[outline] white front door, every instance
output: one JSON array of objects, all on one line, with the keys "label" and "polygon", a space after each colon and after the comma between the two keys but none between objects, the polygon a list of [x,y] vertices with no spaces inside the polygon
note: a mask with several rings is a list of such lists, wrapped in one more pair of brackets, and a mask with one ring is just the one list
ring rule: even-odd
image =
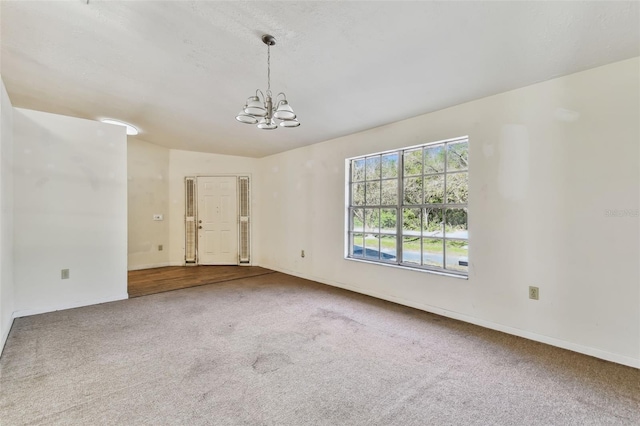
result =
[{"label": "white front door", "polygon": [[238,227],[236,177],[197,177],[198,208],[198,263],[202,265],[238,265],[237,225]]}]

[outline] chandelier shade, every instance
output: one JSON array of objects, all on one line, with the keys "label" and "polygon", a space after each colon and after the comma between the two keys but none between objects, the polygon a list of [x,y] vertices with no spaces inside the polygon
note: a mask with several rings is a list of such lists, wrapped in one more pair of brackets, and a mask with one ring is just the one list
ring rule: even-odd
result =
[{"label": "chandelier shade", "polygon": [[253,96],[248,99],[244,111],[247,115],[248,114],[252,115],[256,117],[263,117],[267,115],[267,111],[263,104],[260,100],[258,96]]},{"label": "chandelier shade", "polygon": [[[273,99],[270,87],[270,47],[275,45],[275,38],[270,35],[263,35],[262,40],[267,46],[267,91],[264,93],[257,89],[255,95],[248,98],[241,112],[236,116],[236,120],[245,124],[257,124],[257,127],[264,130],[273,130],[279,127],[298,127],[300,124],[295,113],[289,104],[285,94],[281,92]],[[274,112],[274,102],[276,107]],[[283,98],[278,101],[281,96]]]},{"label": "chandelier shade", "polygon": [[296,115],[291,108],[286,100],[279,101],[278,107],[274,115],[275,118],[282,120],[292,120],[296,119]]},{"label": "chandelier shade", "polygon": [[278,127],[273,119],[269,119],[265,117],[258,123],[257,127],[264,130],[273,130],[277,128]]},{"label": "chandelier shade", "polygon": [[280,122],[280,126],[283,127],[296,127],[300,126],[300,123],[295,119],[291,120],[285,120]]},{"label": "chandelier shade", "polygon": [[243,123],[250,124],[254,124],[258,123],[258,120],[255,116],[245,113],[243,109],[236,117],[236,120]]}]

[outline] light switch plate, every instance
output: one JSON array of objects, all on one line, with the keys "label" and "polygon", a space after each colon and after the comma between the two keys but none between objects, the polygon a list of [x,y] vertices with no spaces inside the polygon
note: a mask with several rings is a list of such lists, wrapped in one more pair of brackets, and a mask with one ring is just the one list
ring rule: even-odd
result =
[{"label": "light switch plate", "polygon": [[163,214],[154,214],[153,216],[153,220],[156,221],[162,221],[163,219]]}]

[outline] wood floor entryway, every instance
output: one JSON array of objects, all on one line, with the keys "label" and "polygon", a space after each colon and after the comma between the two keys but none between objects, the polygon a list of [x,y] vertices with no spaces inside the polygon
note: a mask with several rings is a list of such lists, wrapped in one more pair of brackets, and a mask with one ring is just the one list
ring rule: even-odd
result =
[{"label": "wood floor entryway", "polygon": [[130,298],[174,290],[232,280],[274,273],[272,270],[256,266],[200,266],[186,267],[176,266],[132,271],[128,271],[128,293]]}]

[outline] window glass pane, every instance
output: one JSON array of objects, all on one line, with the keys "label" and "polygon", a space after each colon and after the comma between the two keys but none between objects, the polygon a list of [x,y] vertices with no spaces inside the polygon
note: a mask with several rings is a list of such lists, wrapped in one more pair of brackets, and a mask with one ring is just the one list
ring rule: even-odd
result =
[{"label": "window glass pane", "polygon": [[462,172],[460,173],[455,173],[447,174],[447,203],[462,204],[466,204],[468,200],[468,172]]},{"label": "window glass pane", "polygon": [[447,209],[445,215],[445,236],[451,238],[461,238],[466,239],[468,238],[467,217],[467,208],[461,209]]},{"label": "window glass pane", "polygon": [[396,233],[397,229],[397,209],[382,209],[380,217],[381,223],[381,227],[383,232],[389,232]]},{"label": "window glass pane", "polygon": [[[426,268],[444,269],[463,274],[468,273],[468,224],[467,211],[469,178],[468,171],[468,140],[460,140],[453,142],[440,142],[386,153],[372,154],[351,160],[349,164],[350,204],[348,210],[349,226],[348,235],[350,256],[373,261],[417,266],[422,265]],[[398,251],[404,254],[398,259]],[[397,235],[399,227],[402,235]]]},{"label": "window glass pane", "polygon": [[380,177],[380,156],[376,156],[374,157],[370,157],[366,159],[366,180],[379,179]]},{"label": "window glass pane", "polygon": [[468,144],[467,140],[462,142],[448,143],[447,146],[447,171],[466,170],[468,167]]},{"label": "window glass pane", "polygon": [[444,175],[435,175],[431,176],[424,176],[424,182],[425,187],[424,190],[424,203],[429,204],[439,204],[444,203],[444,196],[445,184]]},{"label": "window glass pane", "polygon": [[423,241],[423,265],[427,266],[443,268],[443,239],[433,239],[425,238]]},{"label": "window glass pane", "polygon": [[380,209],[365,209],[365,232],[379,232],[380,222]]},{"label": "window glass pane", "polygon": [[381,167],[382,171],[382,178],[394,178],[398,176],[398,153],[393,153],[389,154],[382,155],[382,163]]},{"label": "window glass pane", "polygon": [[444,145],[436,145],[434,146],[425,147],[424,152],[424,174],[439,173],[444,172],[445,156],[445,149]]},{"label": "window glass pane", "polygon": [[404,152],[404,176],[414,176],[422,174],[422,150],[420,147],[419,149],[407,151]]},{"label": "window glass pane", "polygon": [[381,260],[388,261],[395,261],[397,254],[397,239],[395,235],[380,235],[380,245],[381,247],[380,252]]},{"label": "window glass pane", "polygon": [[443,237],[443,226],[444,222],[443,217],[443,209],[437,208],[425,208],[423,211],[423,236],[427,237]]},{"label": "window glass pane", "polygon": [[404,181],[404,204],[422,204],[422,187],[423,177],[417,177],[415,178],[406,178]]},{"label": "window glass pane", "polygon": [[351,254],[354,256],[358,257],[362,257],[363,255],[363,242],[364,244],[363,234],[357,233],[351,235]]},{"label": "window glass pane", "polygon": [[420,209],[409,208],[405,208],[403,211],[403,234],[406,235],[420,236],[421,224],[421,220]]},{"label": "window glass pane", "polygon": [[363,230],[364,217],[364,213],[363,209],[352,209],[351,212],[351,230],[358,231],[362,232]]},{"label": "window glass pane", "polygon": [[372,182],[366,182],[366,205],[371,206],[380,205],[380,181],[376,181]]},{"label": "window glass pane", "polygon": [[468,272],[468,241],[464,240],[446,240],[446,269],[462,272]]},{"label": "window glass pane", "polygon": [[381,184],[382,195],[381,198],[381,205],[397,205],[398,201],[398,194],[397,196],[398,188],[398,180],[383,180]]},{"label": "window glass pane", "polygon": [[379,244],[379,240],[377,234],[366,234],[365,239],[365,258],[372,259],[380,259]]},{"label": "window glass pane", "polygon": [[359,206],[364,205],[365,197],[365,184],[363,183],[354,183],[356,184],[352,184],[352,205],[357,206]]},{"label": "window glass pane", "polygon": [[352,160],[352,181],[363,181],[365,177],[364,173],[365,161],[364,159],[360,159],[356,160]]},{"label": "window glass pane", "polygon": [[403,236],[403,246],[402,261],[405,263],[411,263],[419,265],[420,263],[421,252],[420,251],[420,238],[412,236]]}]

